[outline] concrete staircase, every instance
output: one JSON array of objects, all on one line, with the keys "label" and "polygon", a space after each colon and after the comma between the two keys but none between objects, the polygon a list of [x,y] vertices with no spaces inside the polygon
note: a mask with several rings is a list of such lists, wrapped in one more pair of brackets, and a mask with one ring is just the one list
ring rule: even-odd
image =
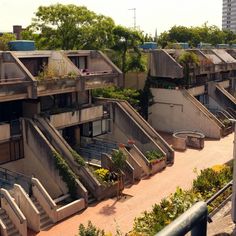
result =
[{"label": "concrete staircase", "polygon": [[101,154],[104,153],[111,154],[113,149],[118,149],[118,144],[104,140],[98,139],[93,139],[91,143],[88,143],[82,146],[83,147],[76,148],[76,151],[85,159],[89,162],[93,162],[91,163],[96,164],[100,165],[101,163]]},{"label": "concrete staircase", "polygon": [[173,163],[174,161],[174,151],[172,148],[157,132],[139,113],[126,101],[117,101],[116,104],[122,109],[130,115],[131,121],[132,119],[144,130],[145,134],[149,135],[166,154],[167,156],[168,161]]},{"label": "concrete staircase", "polygon": [[19,236],[21,235],[18,230],[17,230],[15,226],[10,219],[5,210],[1,208],[0,211],[0,218],[5,226],[6,226],[7,230],[7,235],[10,236]]},{"label": "concrete staircase", "polygon": [[48,215],[40,204],[35,197],[32,196],[31,199],[33,203],[37,209],[40,213],[40,230],[43,230],[49,228],[52,224],[53,226],[53,223],[49,217]]}]

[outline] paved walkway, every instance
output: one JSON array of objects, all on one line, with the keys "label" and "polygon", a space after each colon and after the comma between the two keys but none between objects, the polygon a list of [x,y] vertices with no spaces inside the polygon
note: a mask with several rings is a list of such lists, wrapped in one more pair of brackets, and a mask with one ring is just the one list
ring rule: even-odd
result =
[{"label": "paved walkway", "polygon": [[118,227],[124,233],[130,231],[132,228],[134,218],[141,215],[142,212],[146,210],[151,210],[152,206],[163,198],[174,192],[177,186],[179,186],[185,189],[191,187],[192,181],[196,176],[194,169],[200,170],[218,164],[224,163],[232,159],[233,147],[233,134],[231,134],[226,137],[218,141],[205,141],[205,147],[202,151],[190,149],[184,152],[176,152],[175,157],[175,164],[172,166],[146,180],[143,180],[129,188],[124,189],[125,197],[118,201],[115,199],[109,199],[89,207],[84,211],[71,217],[64,221],[45,231],[40,232],[37,236],[51,235],[56,236],[75,236],[78,232],[78,227],[80,223],[87,224],[88,220],[105,231],[114,233]]}]

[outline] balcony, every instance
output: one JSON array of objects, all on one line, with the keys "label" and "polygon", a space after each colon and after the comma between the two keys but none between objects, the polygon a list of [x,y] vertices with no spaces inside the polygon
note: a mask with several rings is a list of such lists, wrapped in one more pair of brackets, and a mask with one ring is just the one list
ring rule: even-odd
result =
[{"label": "balcony", "polygon": [[50,121],[55,128],[61,129],[67,127],[68,127],[82,123],[84,123],[98,119],[102,117],[103,117],[103,106],[101,105],[97,106],[95,106],[87,108],[80,109],[72,111],[55,114],[51,115],[50,117]]}]

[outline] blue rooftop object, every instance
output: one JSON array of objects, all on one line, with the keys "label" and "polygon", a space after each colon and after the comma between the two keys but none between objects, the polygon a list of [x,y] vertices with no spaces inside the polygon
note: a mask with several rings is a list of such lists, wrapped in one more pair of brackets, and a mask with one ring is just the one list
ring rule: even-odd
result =
[{"label": "blue rooftop object", "polygon": [[9,44],[8,44],[11,51],[32,51],[36,49],[35,46],[35,42],[30,40],[13,40],[15,41],[10,41]]},{"label": "blue rooftop object", "polygon": [[144,42],[141,46],[140,44],[140,48],[142,48],[144,50],[152,50],[157,49],[157,43],[155,42]]}]

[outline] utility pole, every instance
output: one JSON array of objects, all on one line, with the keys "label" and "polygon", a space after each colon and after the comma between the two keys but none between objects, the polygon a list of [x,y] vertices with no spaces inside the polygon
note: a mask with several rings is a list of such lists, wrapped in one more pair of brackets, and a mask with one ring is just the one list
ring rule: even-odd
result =
[{"label": "utility pole", "polygon": [[136,27],[136,8],[129,8],[131,9],[127,9],[133,11],[133,27],[135,31]]}]

